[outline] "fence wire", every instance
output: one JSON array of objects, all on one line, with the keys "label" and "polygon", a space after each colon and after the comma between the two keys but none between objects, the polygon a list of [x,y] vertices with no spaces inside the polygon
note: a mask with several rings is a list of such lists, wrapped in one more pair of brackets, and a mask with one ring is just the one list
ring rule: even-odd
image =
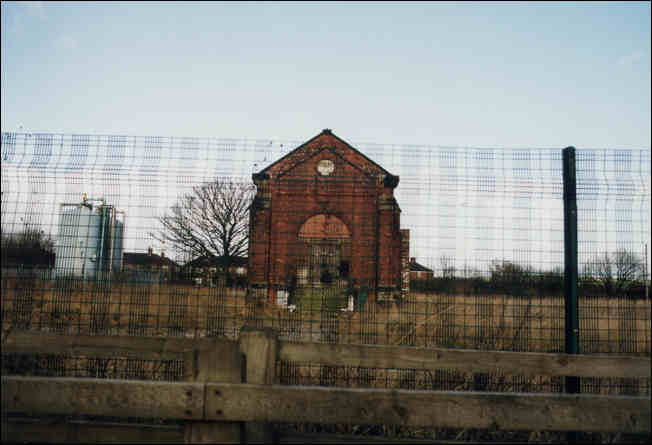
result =
[{"label": "fence wire", "polygon": [[[299,160],[301,141],[249,139],[2,133],[2,331],[31,330],[76,335],[105,335],[237,338],[243,326],[274,327],[283,341],[521,351],[564,352],[562,149],[509,149],[373,144],[352,144],[358,151],[347,154],[325,133],[310,142],[323,144]],[[578,199],[580,352],[650,356],[650,150],[578,149],[577,166]],[[461,373],[446,370],[372,369],[279,362],[276,370],[281,384],[417,389],[534,392],[563,392],[563,378]],[[86,357],[26,356],[3,354],[2,373],[40,375],[179,380],[183,375],[183,364]],[[582,379],[582,393],[650,394],[650,379]],[[232,235],[234,243],[225,251],[217,241]]]}]

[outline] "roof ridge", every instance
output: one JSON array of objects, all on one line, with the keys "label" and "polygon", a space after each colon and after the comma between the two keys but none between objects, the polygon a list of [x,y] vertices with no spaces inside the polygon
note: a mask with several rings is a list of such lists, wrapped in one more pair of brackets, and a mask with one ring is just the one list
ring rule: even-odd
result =
[{"label": "roof ridge", "polygon": [[409,266],[417,266],[415,267],[420,268],[423,270],[414,270],[417,271],[426,271],[433,272],[433,269],[431,269],[419,263],[415,260],[416,261],[409,261]]},{"label": "roof ridge", "polygon": [[355,169],[361,172],[368,178],[374,178],[371,174],[367,172],[347,159],[335,150],[330,146],[323,146],[320,150],[316,151],[310,157],[306,158],[299,162],[289,167],[284,170],[279,170],[278,175],[279,178],[287,174],[303,162],[311,159],[319,155],[325,151],[329,151],[343,162],[348,164]]},{"label": "roof ridge", "polygon": [[321,132],[300,145],[266,167],[257,174],[264,173],[279,163],[315,140],[322,135],[327,135],[331,136],[349,148],[386,174],[392,176],[394,176],[384,168],[346,141],[334,134],[331,129],[326,128]]}]

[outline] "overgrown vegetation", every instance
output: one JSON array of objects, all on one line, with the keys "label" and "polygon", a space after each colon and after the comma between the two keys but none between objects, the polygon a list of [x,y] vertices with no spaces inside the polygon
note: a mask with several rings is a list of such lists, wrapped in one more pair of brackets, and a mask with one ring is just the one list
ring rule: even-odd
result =
[{"label": "overgrown vegetation", "polygon": [[[477,294],[502,294],[517,297],[542,296],[559,296],[564,294],[564,272],[562,267],[556,267],[551,270],[536,270],[532,267],[508,261],[494,261],[489,267],[488,274],[483,274],[478,271],[456,271],[445,258],[441,260],[442,266],[438,275],[428,279],[410,279],[410,289],[414,291],[470,295]],[[642,298],[646,298],[645,279],[645,267],[642,259],[634,253],[623,249],[598,255],[585,265],[578,284],[580,296],[592,296]]]},{"label": "overgrown vegetation", "polygon": [[[412,292],[406,301],[391,305],[368,304],[363,312],[324,311],[318,305],[314,310],[289,312],[265,301],[252,306],[245,302],[245,291],[222,287],[212,288],[166,284],[134,284],[116,282],[109,286],[91,282],[11,279],[2,279],[3,332],[11,328],[40,330],[72,334],[162,336],[218,336],[235,339],[243,325],[252,323],[277,329],[282,340],[359,344],[377,344],[527,351],[560,351],[563,347],[563,299],[559,295],[551,297],[480,293],[452,294],[433,292]],[[484,375],[436,370],[353,368],[309,364],[279,363],[282,384],[467,391],[471,390],[515,392],[559,392],[563,386],[562,380],[544,376],[530,377],[508,376],[499,371]],[[84,377],[179,380],[183,374],[183,364],[171,361],[159,362],[123,358],[99,359],[88,357],[65,358],[58,356],[3,356],[3,373]],[[580,302],[580,314],[601,313],[592,325],[583,325],[582,350],[593,352],[623,352],[622,343],[630,345],[633,353],[650,355],[650,309],[646,302],[614,298]],[[282,427],[304,432],[327,432],[365,436],[415,437],[442,440],[549,442],[564,440],[564,433],[486,431],[469,429],[420,428],[378,425],[287,425]],[[632,386],[640,393],[649,394],[649,383],[638,379],[635,384],[612,379],[595,384],[589,381],[583,391],[626,395]],[[504,285],[524,273],[520,268],[501,265],[495,271],[495,280],[483,279],[487,286]],[[604,435],[591,440],[619,442],[615,435]],[[459,279],[447,276],[443,282],[454,286]],[[630,322],[619,331],[609,327]],[[461,282],[471,287],[472,280]]]},{"label": "overgrown vegetation", "polygon": [[640,292],[640,288],[646,278],[645,270],[645,266],[642,258],[634,253],[625,249],[619,249],[611,253],[605,252],[596,256],[584,266],[583,281],[588,285],[597,284],[603,289],[607,296],[612,296],[623,295],[634,296]]},{"label": "overgrown vegetation", "polygon": [[55,258],[54,253],[54,243],[51,237],[37,227],[31,227],[27,225],[19,233],[3,233],[1,239],[1,259],[3,267],[19,267],[23,268],[42,267],[53,267]]}]

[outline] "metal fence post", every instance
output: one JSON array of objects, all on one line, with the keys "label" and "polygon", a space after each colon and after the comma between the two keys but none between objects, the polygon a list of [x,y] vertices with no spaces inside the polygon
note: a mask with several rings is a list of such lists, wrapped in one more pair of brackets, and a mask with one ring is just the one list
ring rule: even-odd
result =
[{"label": "metal fence post", "polygon": [[[565,324],[565,352],[569,354],[579,354],[579,325],[578,302],[578,249],[577,226],[576,177],[576,159],[575,148],[571,146],[564,149],[562,153],[563,167],[563,192],[564,214],[564,257],[565,261],[564,276]],[[579,376],[567,376],[565,380],[565,392],[575,394],[580,392]],[[578,432],[569,432],[567,438],[570,443],[578,440]]]},{"label": "metal fence post", "polygon": [[578,256],[577,223],[576,180],[575,155],[575,148],[571,146],[563,149],[563,180],[564,224],[564,246],[565,264],[564,285],[565,307],[565,352],[571,354],[579,354],[579,327],[578,304]]}]

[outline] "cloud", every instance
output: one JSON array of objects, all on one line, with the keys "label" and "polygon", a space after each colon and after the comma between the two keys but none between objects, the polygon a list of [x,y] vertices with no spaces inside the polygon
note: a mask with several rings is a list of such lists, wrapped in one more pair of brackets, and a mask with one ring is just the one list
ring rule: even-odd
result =
[{"label": "cloud", "polygon": [[644,55],[642,51],[638,50],[635,51],[627,55],[620,57],[617,63],[621,66],[628,66],[633,65],[637,63],[643,59]]}]

